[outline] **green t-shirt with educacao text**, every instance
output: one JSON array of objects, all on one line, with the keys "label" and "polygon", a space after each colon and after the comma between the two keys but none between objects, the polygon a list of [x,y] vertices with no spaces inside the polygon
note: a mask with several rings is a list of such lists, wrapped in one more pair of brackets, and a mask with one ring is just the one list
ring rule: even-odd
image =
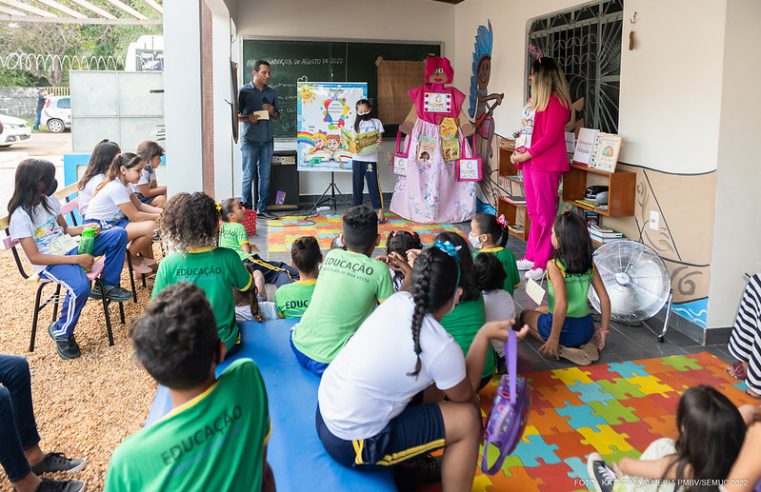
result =
[{"label": "green t-shirt with educacao text", "polygon": [[369,316],[378,304],[393,294],[394,290],[388,265],[360,253],[335,249],[328,253],[322,265],[309,308],[305,312],[300,322],[293,331],[292,340],[296,348],[301,352],[317,362],[330,363],[364,320]]},{"label": "green t-shirt with educacao text", "polygon": [[[473,340],[480,329],[486,322],[485,306],[483,295],[479,294],[478,298],[473,300],[461,302],[457,305],[453,311],[444,316],[440,323],[445,329],[455,340],[462,350],[466,358]],[[488,346],[482,377],[492,376],[495,373],[497,365],[496,354],[490,343]]]},{"label": "green t-shirt with educacao text", "polygon": [[271,429],[266,390],[259,370],[251,359],[241,359],[232,363],[209,389],[192,400],[173,410],[160,420],[128,437],[114,451],[109,464],[105,482],[105,492],[176,491],[203,490],[207,491],[240,490],[261,490],[264,453]]},{"label": "green t-shirt with educacao text", "polygon": [[309,305],[314,292],[317,279],[310,280],[302,280],[280,286],[275,294],[275,304],[279,316],[283,318],[301,318]]},{"label": "green t-shirt with educacao text", "polygon": [[173,253],[166,257],[159,265],[152,294],[152,300],[166,287],[180,282],[191,282],[204,290],[214,312],[220,338],[225,344],[228,350],[234,346],[238,339],[239,329],[235,321],[235,304],[232,289],[247,290],[252,286],[252,277],[237,254],[228,248],[210,248],[189,251],[185,254],[181,253]]},{"label": "green t-shirt with educacao text", "polygon": [[243,250],[242,245],[251,243],[250,242],[244,226],[239,223],[227,222],[223,222],[219,234],[219,246],[231,249],[238,253],[240,259],[245,259],[250,257],[251,255]]},{"label": "green t-shirt with educacao text", "polygon": [[474,257],[479,254],[489,253],[495,255],[501,263],[506,274],[503,289],[511,295],[513,295],[515,289],[521,286],[521,279],[515,258],[511,250],[504,247],[495,247],[493,248],[485,248],[478,251],[474,254]]}]

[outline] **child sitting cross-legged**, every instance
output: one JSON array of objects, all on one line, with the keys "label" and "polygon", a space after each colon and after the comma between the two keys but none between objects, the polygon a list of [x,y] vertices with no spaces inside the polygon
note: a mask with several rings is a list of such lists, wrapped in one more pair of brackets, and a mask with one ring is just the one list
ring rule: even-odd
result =
[{"label": "child sitting cross-legged", "polygon": [[[539,348],[539,352],[554,358],[562,357],[578,365],[588,365],[598,360],[599,356],[598,351],[604,347],[610,316],[611,306],[607,292],[593,261],[591,240],[586,224],[576,215],[566,212],[557,217],[553,226],[551,240],[555,250],[555,258],[546,264],[550,282],[548,288],[549,308],[523,311],[521,315],[521,321],[529,325],[531,336],[545,343]],[[602,315],[599,331],[596,332],[587,301],[590,287],[594,288],[600,300]]]},{"label": "child sitting cross-legged", "polygon": [[[439,322],[455,307],[461,294],[458,254],[453,243],[438,243],[427,249],[416,259],[412,273],[412,292],[398,292],[381,305],[365,320],[327,368],[320,383],[316,416],[317,433],[328,453],[340,464],[363,471],[381,468],[398,468],[397,478],[405,490],[415,484],[414,472],[428,467],[422,466],[412,470],[407,466],[410,461],[426,462],[426,455],[437,449],[444,448],[440,476],[443,492],[471,490],[481,435],[481,414],[476,402],[486,356],[491,349],[490,342],[496,340],[504,342],[514,321],[488,322],[478,329],[466,355]],[[424,403],[414,398],[433,384],[446,395],[447,401]]]},{"label": "child sitting cross-legged", "polygon": [[[100,298],[104,294],[112,301],[122,302],[132,298],[131,292],[119,286],[127,242],[127,232],[120,228],[101,230],[95,225],[96,233],[92,254],[79,254],[77,245],[70,236],[79,236],[86,226],[73,227],[68,225],[61,213],[61,204],[54,194],[58,185],[55,175],[55,165],[49,161],[31,158],[22,161],[16,169],[14,193],[8,204],[10,236],[20,244],[36,273],[43,279],[55,282],[63,286],[63,301],[59,317],[49,325],[48,332],[55,342],[58,355],[64,359],[74,359],[81,355],[80,348],[74,337],[74,331],[81,313],[89,296]],[[97,285],[91,291],[86,272],[91,269],[95,261],[94,256],[105,256],[105,265],[101,278],[104,292]]]},{"label": "child sitting cross-legged", "polygon": [[310,302],[316,285],[320,264],[323,260],[323,256],[316,238],[309,236],[304,236],[295,240],[291,249],[292,265],[297,268],[300,280],[280,287],[275,294],[275,303],[279,317],[284,318],[298,318],[302,317]]},{"label": "child sitting cross-legged", "polygon": [[[245,217],[245,210],[238,199],[231,198],[223,201],[219,206],[221,218],[223,222],[220,231],[219,246],[232,249],[237,252],[243,262],[252,266],[263,274],[266,283],[273,284],[278,287],[299,279],[298,270],[282,262],[265,260],[255,253],[244,227],[241,222]],[[266,292],[260,289],[260,294],[266,298]]]},{"label": "child sitting cross-legged", "polygon": [[238,343],[240,332],[235,320],[235,305],[232,289],[247,291],[253,284],[252,276],[241,261],[237,253],[227,248],[217,247],[219,216],[214,199],[201,192],[189,193],[178,193],[169,200],[160,220],[160,229],[163,239],[168,241],[177,251],[167,256],[159,266],[153,289],[153,299],[167,286],[180,282],[188,282],[196,284],[204,290],[214,311],[219,337],[224,342],[228,352]]},{"label": "child sitting cross-legged", "polygon": [[105,480],[105,490],[109,492],[136,491],[226,490],[275,491],[274,477],[267,461],[267,444],[271,428],[266,390],[259,370],[251,359],[242,358],[231,363],[217,378],[214,371],[225,356],[226,344],[221,341],[215,327],[215,315],[203,291],[195,285],[183,282],[165,288],[146,308],[144,312],[132,325],[130,331],[137,361],[160,384],[170,388],[173,409],[161,419],[125,439],[112,455]]},{"label": "child sitting cross-legged", "polygon": [[322,266],[309,307],[292,332],[291,345],[298,362],[309,371],[321,375],[359,326],[381,302],[394,293],[392,282],[387,265],[369,256],[380,241],[377,216],[370,208],[359,206],[350,209],[343,217],[342,243],[346,245],[347,250],[333,249],[328,253]]}]

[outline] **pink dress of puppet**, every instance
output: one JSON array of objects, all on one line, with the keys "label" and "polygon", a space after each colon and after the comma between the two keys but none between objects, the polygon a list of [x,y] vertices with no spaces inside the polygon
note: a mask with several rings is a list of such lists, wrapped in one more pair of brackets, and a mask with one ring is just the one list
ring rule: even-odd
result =
[{"label": "pink dress of puppet", "polygon": [[[455,161],[445,161],[442,155],[438,128],[444,118],[453,118],[458,124],[460,137],[471,135],[476,130],[467,120],[461,109],[466,96],[456,88],[445,85],[453,80],[453,72],[448,58],[431,57],[426,60],[425,84],[411,89],[407,92],[414,106],[404,123],[414,124],[402,149],[409,147],[409,158],[406,176],[398,176],[390,206],[391,211],[409,220],[420,223],[457,223],[471,220],[476,211],[476,186],[474,182],[458,182],[455,173]],[[450,103],[446,112],[429,112],[425,94],[446,94]],[[462,157],[473,156],[470,146],[466,143],[460,151]]]}]

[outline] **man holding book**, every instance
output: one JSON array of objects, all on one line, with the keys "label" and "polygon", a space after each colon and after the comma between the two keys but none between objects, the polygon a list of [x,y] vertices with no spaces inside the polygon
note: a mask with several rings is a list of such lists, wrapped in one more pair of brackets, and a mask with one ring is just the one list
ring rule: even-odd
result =
[{"label": "man holding book", "polygon": [[[270,77],[270,66],[267,61],[257,60],[252,71],[252,81],[239,89],[238,99],[239,109],[238,120],[243,123],[241,142],[243,177],[241,197],[241,204],[248,209],[256,208],[260,216],[267,218],[273,217],[265,210],[269,192],[271,163],[274,150],[273,121],[280,117],[280,110],[278,96],[275,90],[267,85]],[[258,182],[257,193],[258,203],[252,200],[252,182]],[[256,180],[254,174],[256,168]]]}]

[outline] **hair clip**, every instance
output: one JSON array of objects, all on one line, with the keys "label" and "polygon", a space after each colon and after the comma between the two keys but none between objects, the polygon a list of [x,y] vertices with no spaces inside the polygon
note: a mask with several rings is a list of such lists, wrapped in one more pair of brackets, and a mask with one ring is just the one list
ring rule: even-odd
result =
[{"label": "hair clip", "polygon": [[459,262],[459,258],[458,251],[462,248],[459,246],[455,246],[449,241],[443,241],[437,240],[433,246],[443,252],[452,257]]},{"label": "hair clip", "polygon": [[504,231],[508,225],[506,220],[504,214],[501,214],[496,220],[499,225],[500,225],[502,230]]},{"label": "hair clip", "polygon": [[529,47],[529,51],[536,59],[540,64],[543,55],[541,51],[536,45],[530,43]]},{"label": "hair clip", "polygon": [[217,203],[215,204],[218,215],[222,213],[222,208],[221,204]]}]

